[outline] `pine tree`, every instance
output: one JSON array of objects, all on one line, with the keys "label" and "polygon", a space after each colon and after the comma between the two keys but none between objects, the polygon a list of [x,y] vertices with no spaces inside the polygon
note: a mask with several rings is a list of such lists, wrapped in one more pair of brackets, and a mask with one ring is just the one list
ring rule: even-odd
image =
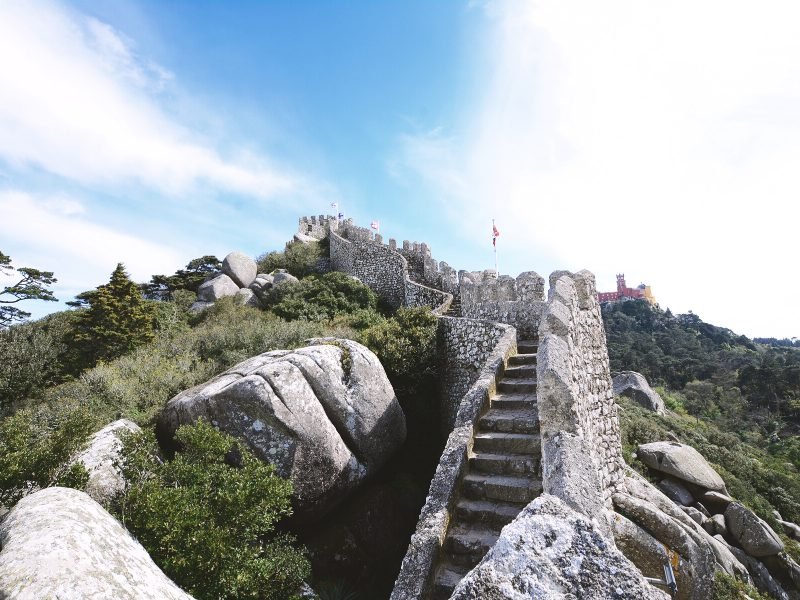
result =
[{"label": "pine tree", "polygon": [[153,339],[154,335],[154,313],[143,297],[138,286],[131,280],[120,262],[111,276],[109,283],[100,286],[94,291],[84,295],[89,306],[82,315],[77,327],[76,342],[81,349],[84,366],[91,366],[101,360],[109,360],[128,353],[136,347]]}]

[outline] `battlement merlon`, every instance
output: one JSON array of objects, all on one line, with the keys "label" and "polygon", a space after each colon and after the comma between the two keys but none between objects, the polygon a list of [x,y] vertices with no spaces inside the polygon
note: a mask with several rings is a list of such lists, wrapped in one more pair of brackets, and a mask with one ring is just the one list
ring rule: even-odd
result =
[{"label": "battlement merlon", "polygon": [[337,216],[331,215],[312,215],[310,216],[304,216],[299,218],[297,234],[301,236],[311,237],[317,240],[321,240],[328,236],[330,230],[338,231],[340,221]]}]

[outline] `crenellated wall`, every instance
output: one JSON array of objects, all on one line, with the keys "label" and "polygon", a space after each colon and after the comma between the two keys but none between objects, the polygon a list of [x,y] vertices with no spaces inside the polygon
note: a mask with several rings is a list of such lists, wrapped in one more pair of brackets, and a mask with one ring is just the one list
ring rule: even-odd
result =
[{"label": "crenellated wall", "polygon": [[[335,223],[335,227],[331,227],[329,231],[331,268],[354,275],[379,295],[393,308],[404,306],[430,306],[437,315],[446,312],[453,298],[452,294],[436,289],[414,280],[410,272],[408,260],[397,249],[395,239],[390,239],[388,244],[384,245],[382,235],[373,235],[370,229],[355,226],[350,219],[340,222],[330,218],[329,223]],[[426,246],[425,252],[430,253]]]},{"label": "crenellated wall", "polygon": [[533,271],[521,273],[516,279],[509,276],[495,277],[494,271],[487,271],[470,273],[463,271],[460,274],[460,296],[462,313],[465,317],[495,321],[513,325],[523,337],[530,338],[536,337],[542,313],[545,309],[544,294],[544,279]]},{"label": "crenellated wall", "polygon": [[561,271],[551,274],[549,296],[539,330],[540,340],[537,364],[537,396],[542,439],[544,491],[557,496],[590,518],[606,514],[605,509],[611,509],[611,495],[621,489],[624,476],[624,463],[621,450],[617,409],[613,396],[605,334],[593,275],[586,270],[575,274]]},{"label": "crenellated wall", "polygon": [[319,216],[314,215],[312,216],[299,217],[298,229],[297,233],[306,236],[312,237],[318,240],[321,240],[328,236],[328,231],[338,229],[338,219],[334,216],[319,215]]}]

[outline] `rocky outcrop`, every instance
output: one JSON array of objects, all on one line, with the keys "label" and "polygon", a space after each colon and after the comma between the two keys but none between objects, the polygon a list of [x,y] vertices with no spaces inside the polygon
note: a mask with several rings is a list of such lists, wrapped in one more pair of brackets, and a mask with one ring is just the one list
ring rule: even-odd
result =
[{"label": "rocky outcrop", "polygon": [[631,600],[666,599],[668,595],[648,584],[630,561],[607,540],[590,521],[553,496],[543,494],[526,507],[514,521],[503,529],[500,537],[481,563],[467,575],[455,589],[451,600],[553,598],[579,598]]},{"label": "rocky outcrop", "polygon": [[201,284],[198,289],[198,301],[203,302],[214,302],[224,297],[236,295],[240,287],[226,274],[219,274]]},{"label": "rocky outcrop", "polygon": [[757,516],[749,509],[739,503],[735,502],[729,505],[724,514],[726,524],[729,532],[737,542],[749,555],[757,558],[775,555],[783,551],[784,546],[781,540],[768,524]]},{"label": "rocky outcrop", "polygon": [[637,456],[645,465],[658,472],[673,476],[679,480],[704,489],[727,494],[724,482],[719,475],[693,447],[675,442],[663,441],[640,445],[637,451]]},{"label": "rocky outcrop", "polygon": [[257,273],[257,263],[250,257],[240,252],[232,252],[225,257],[222,264],[222,273],[214,274],[198,287],[198,299],[190,308],[190,312],[200,312],[209,308],[217,301],[225,297],[235,296],[242,304],[256,308],[264,305],[271,290],[275,287],[286,283],[297,282],[297,278],[290,274],[284,269],[277,269],[269,274]]},{"label": "rocky outcrop", "polygon": [[624,396],[630,398],[645,408],[657,414],[664,414],[665,410],[665,406],[663,401],[659,394],[652,389],[644,376],[637,372],[631,371],[624,371],[614,375],[612,380],[614,396]]},{"label": "rocky outcrop", "polygon": [[241,252],[236,251],[228,254],[224,259],[222,265],[222,269],[223,273],[230,277],[237,286],[241,288],[247,288],[255,280],[257,273],[257,264],[251,257]]},{"label": "rocky outcrop", "polygon": [[[657,474],[667,473],[682,480],[685,486],[667,476],[657,485],[675,504],[670,503],[648,483],[637,477],[628,478],[628,486],[638,498],[654,505],[649,507],[622,495],[614,495],[615,508],[685,559],[679,574],[679,591],[683,582],[693,587],[698,576],[683,572],[687,563],[693,569],[701,568],[702,579],[710,579],[715,569],[754,583],[759,590],[775,598],[800,599],[800,569],[785,553],[782,541],[769,525],[752,511],[727,495],[720,477],[693,448],[673,442],[658,442],[641,446],[636,455]],[[700,549],[706,547],[714,554],[714,566],[704,560],[692,543]],[[691,593],[687,598],[705,597]],[[631,538],[629,528],[622,533]],[[641,567],[635,556],[629,556]]]},{"label": "rocky outcrop", "polygon": [[109,424],[93,435],[86,448],[73,458],[72,462],[78,462],[82,464],[88,473],[89,477],[85,490],[94,500],[104,503],[110,500],[124,489],[125,482],[118,468],[115,463],[119,460],[122,447],[120,436],[125,432],[140,432],[140,428],[130,420],[120,419]]},{"label": "rocky outcrop", "polygon": [[42,490],[23,498],[0,524],[0,598],[11,600],[54,598],[65,600],[150,600],[191,600],[191,596],[181,590],[161,572],[141,545],[109,514],[85,493],[71,489],[54,487]]},{"label": "rocky outcrop", "polygon": [[258,457],[275,465],[279,475],[291,478],[294,488],[293,498],[297,520],[313,520],[322,516],[386,462],[405,440],[405,418],[384,370],[376,356],[364,346],[349,340],[326,338],[309,341],[312,345],[292,351],[279,350],[252,357],[205,383],[180,393],[169,401],[159,420],[159,438],[168,444],[178,426],[204,418],[222,430],[246,442]]}]

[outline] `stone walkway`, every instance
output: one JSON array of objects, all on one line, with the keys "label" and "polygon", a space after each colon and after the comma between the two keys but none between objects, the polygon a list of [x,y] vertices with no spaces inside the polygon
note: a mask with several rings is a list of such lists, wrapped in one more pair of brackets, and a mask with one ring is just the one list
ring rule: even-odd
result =
[{"label": "stone walkway", "polygon": [[456,502],[436,570],[432,595],[435,600],[447,600],[462,577],[481,560],[497,539],[503,526],[512,521],[526,505],[543,491],[539,465],[541,452],[538,412],[536,404],[536,354],[538,341],[519,340],[518,355],[511,357],[503,377],[498,380],[497,392],[490,400],[490,408],[478,421],[469,460],[469,466],[457,492]]}]

